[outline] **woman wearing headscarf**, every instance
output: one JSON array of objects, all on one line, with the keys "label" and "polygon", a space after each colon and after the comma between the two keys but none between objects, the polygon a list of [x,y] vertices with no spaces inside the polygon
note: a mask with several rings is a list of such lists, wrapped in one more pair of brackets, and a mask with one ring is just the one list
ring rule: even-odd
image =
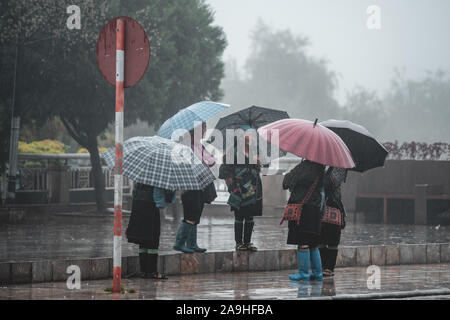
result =
[{"label": "woman wearing headscarf", "polygon": [[[247,135],[245,137],[244,150],[238,150],[237,138],[235,138],[234,145],[234,158],[231,164],[226,162],[226,156],[219,170],[219,178],[224,179],[227,185],[230,196],[228,202],[231,211],[234,211],[235,218],[234,229],[236,246],[236,250],[242,250],[255,251],[258,249],[251,243],[251,239],[254,227],[254,216],[262,216],[262,183],[260,175],[261,164],[256,154],[256,159],[251,159],[250,145],[253,141],[251,136]],[[248,126],[243,126],[242,129],[247,130],[252,129]],[[243,159],[242,163],[238,163],[239,158]]]},{"label": "woman wearing headscarf", "polygon": [[164,208],[169,204],[174,202],[175,196],[174,192],[143,184],[138,183],[134,185],[133,194],[131,215],[129,220],[128,227],[125,233],[129,243],[134,243],[139,245],[139,256],[140,272],[139,276],[146,278],[161,279],[167,279],[167,277],[157,271],[158,261],[158,252],[160,237],[160,208]]},{"label": "woman wearing headscarf", "polygon": [[346,181],[347,170],[340,168],[330,167],[327,171],[324,177],[325,203],[327,207],[334,211],[333,219],[328,219],[327,212],[324,212],[324,219],[321,225],[321,235],[320,252],[322,263],[324,277],[330,277],[334,276],[334,270],[336,263],[338,251],[338,246],[340,242],[341,235],[341,231],[345,226],[345,209],[341,199],[341,185]]},{"label": "woman wearing headscarf", "polygon": [[[199,224],[205,203],[209,204],[218,196],[213,182],[202,190],[193,190],[185,191],[181,196],[184,218],[180,224],[176,234],[176,240],[173,249],[184,253],[205,252],[207,249],[199,247],[197,243],[197,225]],[[205,148],[200,141],[196,141],[195,138],[194,129],[189,132],[191,139],[191,148],[197,156],[206,166],[211,167],[215,164],[215,159]],[[206,132],[206,123],[202,122],[202,134],[201,138],[203,138]]]},{"label": "woman wearing headscarf", "polygon": [[[321,261],[318,247],[320,240],[321,215],[324,199],[322,190],[323,184],[324,166],[320,164],[306,160],[304,160],[284,176],[283,189],[289,189],[291,194],[287,204],[300,204],[304,202],[299,221],[289,221],[288,228],[288,235],[287,244],[297,245],[298,249],[297,260],[298,258],[298,273],[288,276],[292,280],[323,280]],[[308,273],[311,264],[312,274]]]}]

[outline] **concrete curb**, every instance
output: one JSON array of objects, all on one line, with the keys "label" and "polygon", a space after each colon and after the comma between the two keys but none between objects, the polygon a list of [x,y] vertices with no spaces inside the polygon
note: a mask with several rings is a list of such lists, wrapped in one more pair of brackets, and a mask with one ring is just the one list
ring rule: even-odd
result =
[{"label": "concrete curb", "polygon": [[[297,265],[297,254],[296,249],[276,249],[274,250],[262,250],[255,252],[237,251],[197,253],[191,254],[161,254],[159,260],[159,270],[168,275],[213,273],[252,271],[270,271],[295,269]],[[432,243],[428,244],[411,244],[360,246],[340,246],[337,261],[337,267],[350,267],[376,265],[380,266],[389,265],[421,264],[445,263],[450,262],[450,243]],[[10,262],[0,262],[0,285],[61,281],[65,281],[71,275],[65,272],[70,265],[76,265],[80,268],[82,280],[89,280],[106,279],[112,277],[112,257],[104,258],[68,259]],[[138,256],[122,257],[122,277],[139,271],[139,261]]]},{"label": "concrete curb", "polygon": [[332,296],[311,297],[299,298],[299,300],[353,300],[361,300],[384,299],[388,299],[392,298],[397,299],[401,298],[418,297],[432,296],[443,295],[450,295],[450,289],[434,289],[430,290],[419,290],[399,292],[383,292],[379,293],[357,294],[344,294],[340,295]]}]

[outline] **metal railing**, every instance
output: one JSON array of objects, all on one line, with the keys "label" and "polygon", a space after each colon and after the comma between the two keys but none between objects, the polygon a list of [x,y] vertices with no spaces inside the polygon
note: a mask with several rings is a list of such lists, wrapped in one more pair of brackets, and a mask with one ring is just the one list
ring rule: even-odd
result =
[{"label": "metal railing", "polygon": [[[50,171],[54,170],[55,166],[61,168],[61,173],[66,172],[69,174],[69,189],[73,190],[80,189],[89,189],[94,188],[94,186],[89,154],[33,154],[21,153],[19,156],[19,168],[18,190],[29,191],[45,191],[49,189],[49,177]],[[104,176],[106,188],[114,188],[114,172],[104,165],[102,169]],[[128,178],[124,177],[123,183],[125,187],[129,187],[132,182]]]}]

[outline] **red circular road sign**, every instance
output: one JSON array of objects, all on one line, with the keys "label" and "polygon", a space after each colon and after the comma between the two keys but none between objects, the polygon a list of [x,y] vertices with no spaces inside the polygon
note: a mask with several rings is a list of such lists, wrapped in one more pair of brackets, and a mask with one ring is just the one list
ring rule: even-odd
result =
[{"label": "red circular road sign", "polygon": [[150,47],[148,38],[144,29],[139,23],[130,17],[120,16],[109,21],[103,28],[99,35],[97,46],[97,60],[98,66],[102,75],[110,84],[115,85],[116,81],[116,22],[119,17],[125,22],[125,56],[124,87],[127,88],[132,86],[139,82],[148,67],[150,55]]}]

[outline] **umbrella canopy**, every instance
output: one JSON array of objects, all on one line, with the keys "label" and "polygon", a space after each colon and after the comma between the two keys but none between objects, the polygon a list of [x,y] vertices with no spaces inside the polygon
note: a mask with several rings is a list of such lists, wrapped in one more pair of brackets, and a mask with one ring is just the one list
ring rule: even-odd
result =
[{"label": "umbrella canopy", "polygon": [[[215,180],[215,177],[208,167],[199,160],[193,161],[196,157],[191,148],[164,138],[156,136],[150,137],[134,137],[124,142],[123,161],[123,174],[136,182],[145,184],[169,190],[199,190],[203,189]],[[110,169],[115,169],[115,149],[111,148],[101,154]]]},{"label": "umbrella canopy", "polygon": [[[286,111],[277,110],[263,107],[255,106],[250,107],[231,114],[220,119],[216,125],[216,129],[221,130],[223,137],[223,147],[225,148],[227,144],[226,141],[226,129],[239,129],[243,127],[249,127],[253,129],[257,129],[263,126],[281,119],[285,119],[290,117]],[[280,152],[279,157],[286,155],[284,152]],[[268,150],[270,150],[270,146],[268,146]]]},{"label": "umbrella canopy", "polygon": [[332,131],[321,125],[316,122],[312,122],[307,120],[297,119],[285,119],[274,122],[258,129],[259,134],[265,139],[270,141],[273,131],[278,129],[279,135],[279,145],[280,149],[294,154],[305,159],[322,164],[339,168],[351,168],[355,166],[351,153],[341,138]]},{"label": "umbrella canopy", "polygon": [[188,131],[193,130],[195,122],[204,122],[208,120],[217,114],[221,112],[229,107],[229,105],[214,102],[210,101],[202,101],[204,102],[199,102],[181,110],[173,116],[164,122],[158,131],[157,135],[164,138],[168,139],[172,139],[172,133],[179,129],[184,129]]},{"label": "umbrella canopy", "polygon": [[331,119],[321,122],[320,124],[328,128],[337,134],[345,143],[351,152],[356,165],[352,170],[360,172],[363,172],[373,168],[383,166],[388,153],[388,152],[365,127],[346,120],[337,120]]},{"label": "umbrella canopy", "polygon": [[216,125],[216,129],[223,131],[227,129],[238,129],[244,126],[248,126],[255,129],[278,120],[283,119],[289,118],[288,112],[278,110],[255,106],[250,107],[231,114],[220,119]]}]

